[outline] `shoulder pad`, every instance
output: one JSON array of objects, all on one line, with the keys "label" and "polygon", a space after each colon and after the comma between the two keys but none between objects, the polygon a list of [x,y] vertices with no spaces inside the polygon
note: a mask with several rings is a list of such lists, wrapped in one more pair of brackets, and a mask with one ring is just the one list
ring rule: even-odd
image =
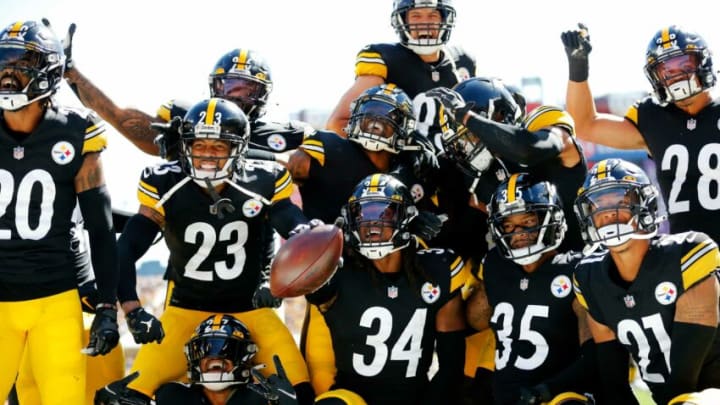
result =
[{"label": "shoulder pad", "polygon": [[720,252],[716,243],[707,235],[703,233],[691,231],[679,234],[671,235],[670,240],[681,245],[681,254],[680,265],[684,289],[686,290],[704,279],[708,276],[716,272],[720,266]]}]

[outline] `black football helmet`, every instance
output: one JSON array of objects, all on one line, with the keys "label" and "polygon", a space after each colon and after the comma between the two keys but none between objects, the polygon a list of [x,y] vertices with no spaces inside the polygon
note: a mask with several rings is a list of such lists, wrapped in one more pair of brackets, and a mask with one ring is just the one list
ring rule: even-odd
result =
[{"label": "black football helmet", "polygon": [[[661,103],[667,103],[679,101],[693,96],[715,85],[717,81],[716,73],[713,68],[712,54],[704,39],[698,34],[674,25],[660,30],[654,35],[649,44],[646,53],[646,64],[644,69],[646,76],[652,85],[655,96]],[[676,62],[673,71],[666,71],[665,66],[672,61]]]},{"label": "black football helmet", "polygon": [[[471,111],[481,116],[503,124],[517,125],[521,116],[521,111],[510,92],[498,78],[473,77],[457,84],[454,88],[468,104],[472,104]],[[456,163],[461,170],[471,177],[477,177],[490,167],[494,157],[477,135],[471,132],[461,124],[449,120],[448,125],[443,127],[442,142],[443,148],[447,156]]]},{"label": "black football helmet", "polygon": [[[418,214],[409,190],[404,184],[391,175],[378,173],[368,176],[357,185],[347,203],[341,211],[345,221],[345,240],[354,249],[364,256],[370,259],[379,259],[408,246],[413,238],[408,229],[408,225]],[[389,229],[391,233],[386,236],[384,231]]]},{"label": "black football helmet", "polygon": [[[567,228],[560,198],[555,186],[547,181],[535,181],[528,173],[516,173],[500,184],[491,198],[488,213],[488,221],[492,238],[501,254],[505,257],[521,265],[526,265],[536,262],[543,253],[556,249],[562,242]],[[514,225],[507,222],[508,218],[519,214],[534,214],[536,217],[527,217],[528,225]],[[514,248],[512,242],[512,238],[524,236],[530,239],[530,245]]]},{"label": "black football helmet", "polygon": [[[450,0],[395,0],[393,4],[393,11],[391,15],[391,25],[399,36],[401,43],[408,48],[421,55],[431,54],[439,50],[445,44],[449,41],[455,22],[456,12],[452,5]],[[415,8],[433,8],[439,10],[442,16],[442,20],[439,26],[435,24],[408,24],[407,17],[407,11]],[[419,30],[427,31],[430,30],[439,30],[439,34],[437,38],[430,38],[426,37],[416,38],[412,38],[411,31],[417,31]]]},{"label": "black football helmet", "polygon": [[415,128],[415,116],[412,101],[405,92],[393,84],[388,83],[372,87],[363,92],[360,96],[351,103],[351,115],[345,130],[349,140],[359,143],[364,148],[371,151],[385,150],[397,154],[410,142],[410,134]]},{"label": "black football helmet", "polygon": [[[230,101],[218,98],[212,98],[200,102],[192,106],[185,116],[180,130],[181,140],[180,156],[182,165],[185,171],[196,183],[205,188],[214,187],[231,177],[236,169],[242,166],[247,151],[250,133],[248,119],[241,109]],[[210,170],[195,167],[192,159],[200,157],[192,155],[192,146],[195,141],[200,139],[213,139],[227,141],[230,145],[230,151],[228,157],[210,158],[203,157],[203,160],[217,160],[228,159],[222,167]]]},{"label": "black football helmet", "polygon": [[258,52],[243,48],[239,48],[226,53],[219,59],[209,77],[210,92],[211,96],[230,100],[238,105],[253,122],[264,114],[266,105],[273,86],[270,68],[266,61]]},{"label": "black football helmet", "polygon": [[[188,368],[188,377],[191,383],[202,385],[213,391],[220,391],[232,385],[245,384],[251,381],[251,375],[252,361],[257,351],[257,347],[250,335],[248,328],[234,316],[217,314],[209,317],[198,326],[185,346],[185,352]],[[214,372],[212,367],[204,372],[201,367],[201,360],[206,359],[228,360],[232,361],[232,368],[229,372],[219,368]]]},{"label": "black football helmet", "polygon": [[505,84],[506,89],[510,92],[514,100],[520,109],[520,114],[519,121],[522,121],[525,117],[527,113],[527,101],[525,96],[522,91],[518,86],[509,84]]},{"label": "black football helmet", "polygon": [[[53,95],[59,87],[63,77],[65,62],[65,58],[62,44],[52,31],[39,22],[33,21],[17,21],[0,32],[0,108],[11,111],[17,110],[36,101]],[[22,84],[18,73],[30,80],[26,84]]]},{"label": "black football helmet", "polygon": [[[630,239],[648,239],[656,234],[664,216],[658,216],[658,191],[641,168],[632,163],[619,159],[606,159],[596,163],[589,171],[575,201],[574,210],[580,225],[582,236],[589,249],[593,250],[601,246],[611,247],[622,245]],[[615,222],[596,225],[596,219],[609,214]],[[627,222],[621,222],[621,212],[629,212],[631,219]]]}]

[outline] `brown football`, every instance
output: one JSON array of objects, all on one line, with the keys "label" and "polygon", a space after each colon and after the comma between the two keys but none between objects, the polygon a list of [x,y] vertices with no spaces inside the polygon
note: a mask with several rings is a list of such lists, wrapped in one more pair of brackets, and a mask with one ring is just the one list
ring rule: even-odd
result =
[{"label": "brown football", "polygon": [[324,224],[289,238],[279,249],[272,263],[270,277],[270,289],[273,296],[283,298],[300,296],[311,293],[320,287],[333,275],[341,256],[343,248],[343,234],[341,229],[334,225]]}]

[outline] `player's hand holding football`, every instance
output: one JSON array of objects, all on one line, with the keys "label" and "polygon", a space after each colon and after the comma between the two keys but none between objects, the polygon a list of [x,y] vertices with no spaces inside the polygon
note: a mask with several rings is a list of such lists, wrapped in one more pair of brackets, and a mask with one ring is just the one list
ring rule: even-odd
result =
[{"label": "player's hand holding football", "polygon": [[161,343],[165,335],[161,322],[156,317],[149,313],[142,307],[138,307],[126,314],[127,325],[129,330],[133,336],[135,343],[142,344],[150,343],[154,341]]},{"label": "player's hand holding football", "polygon": [[588,80],[589,70],[589,55],[592,49],[588,29],[583,23],[578,23],[578,29],[574,30],[566,31],[561,34],[561,39],[563,43],[568,60],[569,66],[569,80],[576,82],[582,82]]},{"label": "player's hand holding football", "polygon": [[281,306],[282,302],[282,298],[274,297],[270,290],[270,286],[269,281],[264,281],[259,284],[256,289],[253,295],[252,299],[252,303],[254,308],[277,308]]},{"label": "player's hand holding football", "polygon": [[319,219],[311,219],[307,224],[301,224],[297,225],[294,229],[289,232],[289,237],[292,237],[309,230],[319,226],[324,225],[323,221]]},{"label": "player's hand holding football", "polygon": [[92,356],[108,354],[118,343],[119,337],[117,318],[117,309],[113,304],[101,303],[95,307],[95,315],[90,330],[90,338],[88,346],[82,352]]}]

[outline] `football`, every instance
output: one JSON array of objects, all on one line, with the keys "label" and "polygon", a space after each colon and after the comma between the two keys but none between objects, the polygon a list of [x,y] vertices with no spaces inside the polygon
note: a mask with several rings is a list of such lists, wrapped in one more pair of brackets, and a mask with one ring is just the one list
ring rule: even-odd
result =
[{"label": "football", "polygon": [[334,225],[324,224],[289,238],[279,249],[272,263],[270,277],[270,290],[273,296],[280,298],[296,297],[311,293],[324,284],[335,272],[343,250],[343,234],[341,229]]}]

